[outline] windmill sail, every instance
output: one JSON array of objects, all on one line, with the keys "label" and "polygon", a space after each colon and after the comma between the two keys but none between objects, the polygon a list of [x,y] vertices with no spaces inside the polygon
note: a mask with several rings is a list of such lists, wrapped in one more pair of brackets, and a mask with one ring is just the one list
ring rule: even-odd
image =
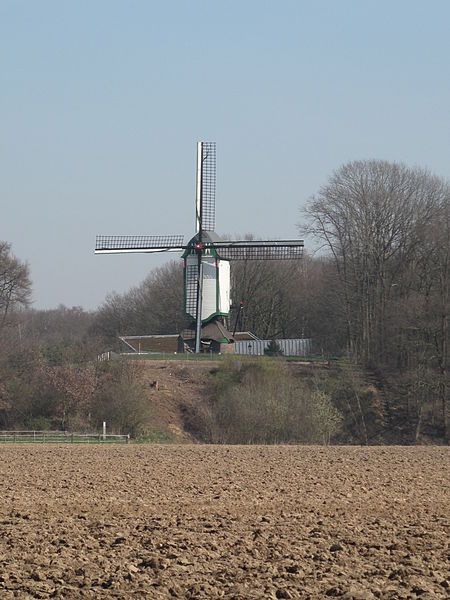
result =
[{"label": "windmill sail", "polygon": [[227,260],[290,260],[302,258],[304,244],[302,240],[274,240],[272,241],[241,241],[219,242],[214,243],[214,249],[220,259]]},{"label": "windmill sail", "polygon": [[179,251],[184,248],[182,235],[152,236],[110,236],[98,235],[96,239],[95,253],[150,253],[172,251]]},{"label": "windmill sail", "polygon": [[197,172],[196,195],[196,231],[215,231],[215,205],[216,183],[216,142],[199,142],[197,146]]}]

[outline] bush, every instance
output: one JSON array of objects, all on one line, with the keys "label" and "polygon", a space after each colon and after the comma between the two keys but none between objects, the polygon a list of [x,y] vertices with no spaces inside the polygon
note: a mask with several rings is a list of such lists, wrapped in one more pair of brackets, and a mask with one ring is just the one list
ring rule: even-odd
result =
[{"label": "bush", "polygon": [[46,431],[53,430],[55,427],[52,419],[47,417],[41,416],[34,417],[28,418],[25,424],[26,429],[37,431]]},{"label": "bush", "polygon": [[281,356],[283,355],[283,351],[278,343],[277,343],[275,339],[272,339],[269,343],[267,347],[265,348],[264,353],[267,356]]},{"label": "bush", "polygon": [[312,400],[313,400],[314,420],[317,431],[321,437],[322,443],[328,445],[333,437],[335,435],[340,432],[343,422],[343,417],[339,410],[333,404],[329,395],[322,391],[318,390],[313,393]]},{"label": "bush", "polygon": [[332,437],[339,429],[341,421],[340,414],[325,393],[315,391],[303,381],[292,376],[285,365],[271,359],[259,359],[243,361],[231,360],[222,367],[217,374],[214,382],[209,414],[210,422],[211,441],[218,443],[270,443],[329,443]]},{"label": "bush", "polygon": [[129,434],[133,437],[140,435],[145,425],[150,419],[151,411],[144,384],[141,378],[141,365],[132,361],[122,361],[103,363],[98,376],[97,389],[92,398],[92,418],[99,429],[103,421],[107,422],[108,428],[118,434]]}]

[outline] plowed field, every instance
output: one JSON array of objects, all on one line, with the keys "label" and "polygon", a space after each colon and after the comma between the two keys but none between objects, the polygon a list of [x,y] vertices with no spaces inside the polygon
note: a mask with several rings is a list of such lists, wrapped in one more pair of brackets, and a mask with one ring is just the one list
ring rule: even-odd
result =
[{"label": "plowed field", "polygon": [[336,597],[348,599],[449,598],[450,447],[379,448],[331,447],[123,446],[22,446],[0,446],[0,598],[319,598]]}]

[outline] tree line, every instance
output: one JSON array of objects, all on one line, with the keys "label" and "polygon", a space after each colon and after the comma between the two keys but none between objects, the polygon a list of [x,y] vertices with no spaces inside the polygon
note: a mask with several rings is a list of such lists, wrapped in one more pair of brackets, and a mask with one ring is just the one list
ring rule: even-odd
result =
[{"label": "tree line", "polygon": [[305,230],[322,243],[332,263],[337,282],[336,292],[341,306],[339,317],[345,332],[341,349],[367,368],[378,371],[393,396],[403,400],[404,418],[415,422],[417,438],[425,419],[448,438],[449,432],[449,371],[448,342],[450,259],[450,188],[448,182],[420,168],[412,168],[383,161],[356,161],[346,165],[337,171],[308,204],[306,214],[309,218]]},{"label": "tree line", "polygon": [[[425,432],[448,439],[450,427],[449,369],[450,189],[447,181],[421,168],[383,161],[353,161],[336,170],[300,213],[299,233],[306,236],[307,253],[302,261],[245,261],[232,263],[232,307],[229,329],[247,330],[264,339],[307,337],[312,339],[314,352],[328,358],[343,357],[366,372],[387,398],[386,409],[394,426],[406,425],[417,440]],[[52,311],[30,310],[31,286],[29,268],[13,256],[9,245],[3,241],[0,245],[0,335],[1,349],[0,398],[5,397],[5,360],[17,355],[36,354],[49,366],[81,364],[101,351],[118,347],[117,335],[178,333],[187,325],[183,310],[182,261],[173,261],[151,272],[142,283],[123,294],[110,294],[96,312],[87,312],[79,308],[60,307]]]}]

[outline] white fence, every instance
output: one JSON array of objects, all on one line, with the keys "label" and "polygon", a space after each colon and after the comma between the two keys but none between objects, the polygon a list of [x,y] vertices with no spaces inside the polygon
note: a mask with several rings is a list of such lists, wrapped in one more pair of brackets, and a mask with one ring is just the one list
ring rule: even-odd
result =
[{"label": "white fence", "polygon": [[[282,351],[284,356],[305,356],[311,353],[312,343],[312,339],[275,339],[276,342]],[[247,340],[245,341],[236,341],[234,345],[234,354],[249,355],[259,356],[264,355],[264,350],[268,347],[272,340]]]},{"label": "white fence", "polygon": [[42,431],[29,430],[25,431],[0,431],[0,443],[92,443],[129,443],[130,435],[120,435],[97,433],[73,433],[62,431]]},{"label": "white fence", "polygon": [[[219,355],[212,353],[198,355],[194,353],[139,352],[126,352],[119,354],[109,351],[97,356],[97,361],[107,361],[123,357],[129,357],[138,358],[144,356],[150,358],[159,358],[183,360],[198,360],[200,357],[204,359],[213,357],[217,359]],[[300,339],[276,339],[275,341],[281,349],[284,356],[306,356],[311,354],[312,350],[312,340],[308,338]],[[232,352],[239,355],[260,356],[264,355],[264,351],[270,344],[272,340],[255,340],[235,341]]]},{"label": "white fence", "polygon": [[113,351],[107,351],[100,354],[97,357],[97,361],[101,362],[108,361],[115,359],[120,359],[121,356],[122,355]]}]

